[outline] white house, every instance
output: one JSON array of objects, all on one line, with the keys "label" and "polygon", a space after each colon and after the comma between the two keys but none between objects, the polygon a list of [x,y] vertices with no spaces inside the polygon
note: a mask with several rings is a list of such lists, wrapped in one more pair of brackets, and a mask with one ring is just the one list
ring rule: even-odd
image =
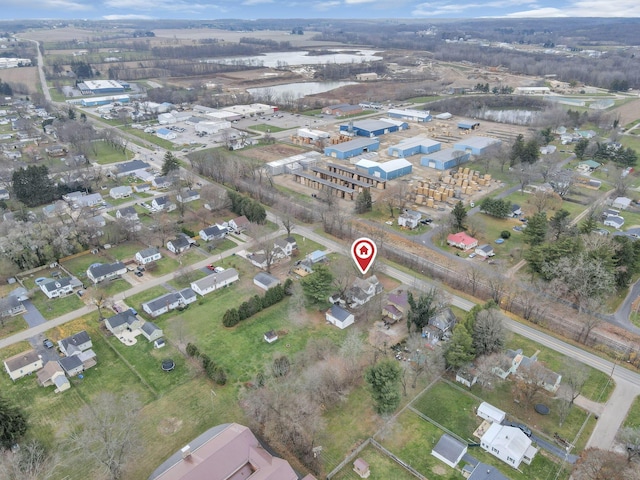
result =
[{"label": "white house", "polygon": [[95,284],[105,280],[117,277],[126,273],[128,268],[120,261],[110,264],[97,263],[90,266],[87,270],[87,277]]},{"label": "white house", "polygon": [[164,210],[168,212],[176,209],[176,205],[170,201],[168,196],[162,196],[160,197],[156,197],[152,200],[151,205],[153,209],[158,210]]},{"label": "white house", "polygon": [[196,190],[184,190],[177,194],[176,199],[178,202],[185,203],[191,202],[200,199],[200,193]]},{"label": "white house", "polygon": [[603,222],[605,226],[610,226],[619,229],[623,226],[625,221],[623,217],[618,215],[608,215],[604,221],[605,222]]},{"label": "white house", "polygon": [[431,454],[452,468],[455,468],[462,458],[467,452],[467,444],[459,441],[453,437],[445,433],[441,437],[437,444],[432,448]]},{"label": "white house", "polygon": [[274,250],[275,256],[283,257],[292,255],[293,251],[297,249],[297,242],[295,238],[291,236],[281,239],[276,239],[274,242]]},{"label": "white house", "polygon": [[232,231],[237,234],[241,233],[249,227],[250,223],[246,216],[242,215],[233,219],[228,222],[229,228]]},{"label": "white house", "polygon": [[205,241],[209,241],[223,239],[228,233],[228,228],[218,225],[214,225],[199,231],[199,235],[201,239]]},{"label": "white house", "polygon": [[346,302],[353,308],[363,305],[376,295],[383,291],[383,287],[376,276],[373,275],[365,279],[356,278],[352,286],[346,291]]},{"label": "white house", "polygon": [[273,343],[278,340],[278,336],[276,332],[274,330],[270,330],[264,334],[264,338],[267,343]]},{"label": "white house", "polygon": [[169,311],[192,303],[196,300],[196,296],[191,288],[186,288],[178,292],[171,292],[144,303],[142,305],[143,310],[154,318]]},{"label": "white house", "polygon": [[490,257],[495,255],[494,251],[492,246],[488,244],[478,245],[474,250],[476,254],[485,258]]},{"label": "white house", "polygon": [[66,356],[72,356],[92,348],[92,342],[87,332],[83,330],[71,336],[58,341],[58,345],[61,352]]},{"label": "white house", "polygon": [[476,414],[480,417],[492,423],[496,423],[500,424],[504,421],[506,417],[506,413],[503,411],[486,402],[483,402],[478,406]]},{"label": "white house", "polygon": [[530,464],[537,452],[536,448],[532,446],[532,440],[518,428],[497,423],[493,423],[481,437],[481,448],[493,455],[514,468],[518,468],[522,462]]},{"label": "white house", "polygon": [[98,204],[103,201],[103,199],[100,193],[93,193],[95,194],[84,195],[79,197],[74,201],[73,206],[75,208],[90,207]]},{"label": "white house", "polygon": [[144,265],[156,261],[161,260],[162,256],[159,250],[155,247],[151,247],[140,251],[135,254],[135,259],[138,264]]},{"label": "white house", "polygon": [[198,294],[203,296],[220,288],[225,287],[239,280],[239,275],[236,269],[232,268],[229,268],[221,272],[213,273],[201,279],[191,283],[191,289]]},{"label": "white house", "polygon": [[353,324],[355,320],[354,315],[341,307],[337,305],[332,305],[330,309],[328,309],[325,316],[327,321],[340,328],[343,329]]},{"label": "white house", "polygon": [[128,186],[117,186],[119,187],[114,187],[110,189],[110,197],[114,199],[126,198],[130,196],[133,192],[133,191],[132,187]]},{"label": "white house", "polygon": [[157,189],[168,188],[171,186],[172,182],[169,178],[169,177],[164,176],[160,176],[154,178],[151,183],[153,187]]},{"label": "white house", "polygon": [[183,252],[190,248],[191,244],[192,244],[191,239],[184,234],[179,234],[176,238],[171,240],[167,242],[167,249],[173,253],[178,254]]},{"label": "white house", "polygon": [[126,329],[134,330],[139,329],[142,324],[142,320],[129,309],[106,319],[105,320],[105,326],[112,334],[117,336],[124,332]]},{"label": "white house", "polygon": [[405,210],[398,218],[398,225],[406,228],[413,229],[417,228],[419,226],[419,222],[422,216],[420,212],[413,211],[409,210]]},{"label": "white house", "polygon": [[36,351],[32,349],[13,356],[5,360],[4,363],[5,368],[11,379],[14,381],[43,368],[43,362],[41,357]]},{"label": "white house", "polygon": [[622,210],[626,210],[630,205],[632,201],[630,198],[624,197],[617,197],[617,198],[613,200],[612,205],[613,208],[621,209]]},{"label": "white house", "polygon": [[123,219],[131,221],[136,221],[140,219],[137,212],[133,206],[126,207],[120,208],[116,210],[116,219]]},{"label": "white house", "polygon": [[73,286],[71,283],[71,278],[67,277],[56,279],[48,279],[48,281],[42,282],[39,286],[43,293],[50,299],[59,297],[64,296],[73,292]]}]

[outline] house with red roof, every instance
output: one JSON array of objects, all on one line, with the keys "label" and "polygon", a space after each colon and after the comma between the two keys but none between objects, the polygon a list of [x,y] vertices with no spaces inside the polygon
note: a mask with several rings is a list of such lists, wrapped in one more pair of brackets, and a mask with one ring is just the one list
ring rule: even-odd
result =
[{"label": "house with red roof", "polygon": [[478,240],[468,235],[464,232],[460,232],[448,235],[447,240],[448,245],[456,247],[461,249],[465,251],[474,248],[478,246]]}]

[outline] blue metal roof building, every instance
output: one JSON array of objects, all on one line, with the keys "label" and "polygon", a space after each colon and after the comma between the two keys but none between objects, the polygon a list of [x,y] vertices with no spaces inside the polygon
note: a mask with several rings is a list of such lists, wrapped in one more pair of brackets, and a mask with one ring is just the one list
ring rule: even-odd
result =
[{"label": "blue metal roof building", "polygon": [[353,132],[356,136],[373,137],[408,129],[409,127],[407,123],[398,120],[390,119],[382,119],[378,120],[370,119],[363,120],[340,125],[340,132]]},{"label": "blue metal roof building", "polygon": [[476,136],[465,138],[453,145],[453,149],[464,151],[476,155],[481,155],[486,152],[489,147],[493,145],[499,146],[502,142],[495,138]]},{"label": "blue metal roof building", "polygon": [[356,138],[356,139],[341,143],[325,147],[324,154],[331,157],[341,159],[347,159],[351,157],[359,155],[366,152],[379,150],[380,141],[376,138]]},{"label": "blue metal roof building", "polygon": [[439,170],[444,170],[456,167],[463,163],[469,161],[470,153],[451,148],[443,150],[421,157],[421,165]]},{"label": "blue metal roof building", "polygon": [[363,159],[356,163],[356,168],[369,174],[384,180],[391,180],[412,173],[412,164],[407,160],[403,158],[399,158],[382,163],[377,162],[366,159]]},{"label": "blue metal roof building", "polygon": [[418,154],[429,154],[441,150],[441,143],[425,137],[419,136],[403,140],[397,144],[389,147],[387,152],[390,156],[402,158]]},{"label": "blue metal roof building", "polygon": [[459,121],[457,125],[459,129],[464,130],[474,130],[480,127],[480,123],[476,121]]}]

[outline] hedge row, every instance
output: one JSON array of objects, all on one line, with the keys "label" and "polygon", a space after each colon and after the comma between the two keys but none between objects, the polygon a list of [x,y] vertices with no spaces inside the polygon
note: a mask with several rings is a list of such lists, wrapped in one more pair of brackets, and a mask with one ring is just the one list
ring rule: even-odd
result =
[{"label": "hedge row", "polygon": [[236,325],[241,321],[251,317],[262,310],[282,301],[289,294],[292,283],[292,279],[287,279],[284,285],[278,285],[268,290],[263,297],[255,295],[248,300],[244,302],[237,308],[232,308],[226,311],[223,317],[223,325],[226,327],[232,327]]},{"label": "hedge row", "polygon": [[199,358],[203,368],[208,377],[214,381],[217,385],[225,385],[227,382],[227,376],[224,368],[218,365],[207,355],[200,352],[197,346],[189,342],[186,347],[186,353],[191,357]]}]

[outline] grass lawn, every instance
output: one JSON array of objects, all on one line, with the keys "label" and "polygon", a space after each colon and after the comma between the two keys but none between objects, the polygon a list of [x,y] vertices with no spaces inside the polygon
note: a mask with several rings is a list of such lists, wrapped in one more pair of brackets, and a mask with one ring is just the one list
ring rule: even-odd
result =
[{"label": "grass lawn", "polygon": [[631,407],[623,424],[623,426],[628,427],[632,427],[636,428],[640,427],[640,397],[637,396],[634,401]]},{"label": "grass lawn", "polygon": [[187,273],[174,278],[167,283],[173,287],[177,289],[181,289],[189,287],[191,283],[207,276],[209,274],[200,269],[195,269],[197,270],[192,270]]},{"label": "grass lawn", "polygon": [[143,291],[135,295],[130,296],[126,298],[125,303],[129,306],[135,308],[141,316],[145,317],[146,313],[142,309],[142,303],[152,300],[169,292],[165,287],[160,285],[160,286],[153,287]]},{"label": "grass lawn", "polygon": [[118,279],[104,281],[98,284],[103,291],[109,296],[112,296],[118,293],[123,292],[131,288],[131,284],[125,280],[121,278],[116,278]]},{"label": "grass lawn", "polygon": [[88,154],[88,159],[101,165],[105,165],[124,161],[127,159],[127,155],[122,150],[113,148],[112,146],[105,142],[101,141],[92,142],[92,147]]},{"label": "grass lawn", "polygon": [[136,242],[125,242],[125,243],[114,245],[109,249],[104,251],[105,256],[110,259],[114,262],[132,258],[135,256],[135,253],[148,247],[145,244]]},{"label": "grass lawn", "polygon": [[[393,460],[369,444],[359,453],[358,458],[361,458],[369,464],[371,473],[368,478],[371,480],[387,480],[391,479],[398,480],[414,480],[415,476],[410,473],[399,465]],[[357,480],[361,478],[353,469],[353,462],[349,462],[341,471],[332,478],[336,480]]]},{"label": "grass lawn", "polygon": [[83,302],[76,294],[72,294],[58,298],[48,299],[44,293],[38,290],[31,299],[32,302],[45,319],[49,320],[76,310],[84,306]]},{"label": "grass lawn", "polygon": [[283,128],[273,125],[266,124],[262,123],[263,124],[251,125],[247,129],[263,132],[275,133],[286,130],[288,129],[284,128]]},{"label": "grass lawn", "polygon": [[26,322],[22,316],[18,314],[18,316],[0,319],[0,338],[8,337],[9,336],[20,331],[24,330],[29,327]]},{"label": "grass lawn", "polygon": [[180,267],[180,265],[177,259],[173,258],[173,253],[171,257],[164,256],[159,260],[155,262],[155,266],[150,269],[148,265],[145,273],[154,277],[159,277],[175,271]]}]

